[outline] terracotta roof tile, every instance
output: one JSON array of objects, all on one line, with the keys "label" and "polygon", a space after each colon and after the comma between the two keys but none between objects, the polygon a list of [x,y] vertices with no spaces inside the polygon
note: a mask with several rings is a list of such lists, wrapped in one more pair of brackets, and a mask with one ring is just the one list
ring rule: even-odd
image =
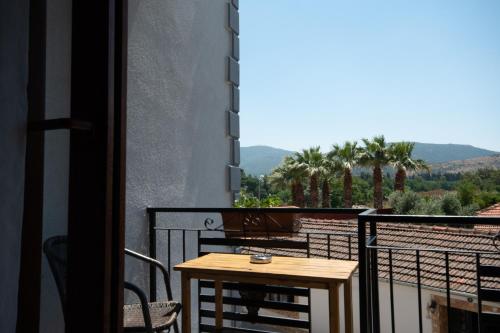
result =
[{"label": "terracotta roof tile", "polygon": [[[478,212],[476,216],[481,216],[492,217],[499,216],[500,218],[500,203],[491,206],[483,209]],[[477,230],[491,231],[489,232],[493,233],[500,232],[500,225],[477,225],[474,228]]]},{"label": "terracotta roof tile", "polygon": [[498,203],[496,204],[491,206],[483,209],[478,212],[477,215],[480,216],[500,216],[500,203]]}]

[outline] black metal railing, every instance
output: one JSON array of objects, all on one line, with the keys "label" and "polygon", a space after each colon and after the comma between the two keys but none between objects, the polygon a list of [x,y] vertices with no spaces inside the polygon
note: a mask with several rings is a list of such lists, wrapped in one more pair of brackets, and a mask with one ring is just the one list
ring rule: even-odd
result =
[{"label": "black metal railing", "polygon": [[[429,216],[407,216],[387,214],[379,214],[374,210],[368,210],[358,215],[358,236],[360,249],[366,249],[359,251],[359,275],[360,319],[360,329],[360,333],[381,333],[380,303],[379,284],[381,280],[381,272],[379,262],[382,258],[386,259],[388,270],[387,278],[389,285],[390,329],[392,333],[398,331],[395,324],[394,275],[394,252],[400,256],[404,253],[415,260],[414,281],[409,282],[417,287],[416,303],[418,307],[418,332],[423,333],[422,294],[423,280],[422,273],[423,257],[428,256],[434,260],[440,256],[444,272],[430,272],[438,275],[435,279],[439,281],[439,274],[443,276],[441,282],[436,286],[427,286],[446,294],[446,310],[447,320],[445,328],[449,333],[453,332],[452,326],[448,320],[451,316],[451,292],[460,292],[461,287],[465,285],[463,277],[458,276],[461,283],[452,286],[451,264],[460,267],[463,275],[472,267],[475,271],[473,285],[479,286],[481,279],[478,268],[481,257],[488,257],[488,261],[497,264],[490,267],[500,267],[500,233],[496,233],[500,228],[500,218],[496,217]],[[427,238],[422,236],[415,236],[416,245],[409,239],[401,239],[396,243],[386,240],[380,230],[393,228],[398,225],[403,225],[407,229],[412,227],[419,226],[416,230],[421,232],[440,226],[445,227],[435,232],[442,232],[442,245],[437,246]],[[462,293],[472,300],[476,299],[477,322],[478,332],[487,332],[481,329],[482,320],[481,313],[481,294],[478,287],[474,289],[475,293],[469,289]],[[478,225],[499,226],[490,234],[480,234],[471,228]],[[499,297],[500,280],[490,282],[493,286],[492,293]],[[474,248],[467,240],[474,237],[480,239],[480,244]],[[446,238],[450,234],[462,244],[446,244],[453,241]],[[458,256],[457,261],[450,260],[450,256]],[[494,298],[489,300],[500,301],[500,297]],[[422,242],[418,242],[418,237],[422,237]]]},{"label": "black metal railing", "polygon": [[[337,232],[328,231],[314,232],[295,231],[292,223],[287,226],[273,225],[280,214],[298,214],[302,217],[312,219],[316,216],[326,218],[349,217],[354,220],[363,209],[347,209],[247,208],[148,208],[150,246],[149,253],[151,257],[156,258],[161,254],[166,257],[166,266],[170,274],[175,264],[209,252],[268,253],[279,255],[300,256],[304,257],[319,256],[327,258],[350,259],[357,260],[357,233],[354,225],[351,231]],[[223,288],[228,296],[223,297],[223,304],[231,307],[232,311],[224,311],[224,319],[231,321],[234,329],[245,323],[253,325],[253,332],[268,332],[272,327],[297,328],[311,331],[311,305],[309,289],[267,285],[258,287],[259,292],[284,296],[289,296],[285,300],[253,299],[244,293],[255,290],[254,286],[236,283],[224,283]],[[200,281],[198,285],[198,326],[200,332],[212,332],[214,328],[212,320],[215,316],[213,309],[204,306],[214,303],[213,289],[214,285],[212,281]],[[167,221],[159,219],[160,214],[173,214],[190,215],[190,225],[195,219],[200,227],[176,227]],[[294,312],[299,314],[299,318],[288,318],[271,313],[266,315],[241,312],[242,307],[255,307],[263,309]],[[156,271],[150,270],[150,298],[155,301],[157,292],[156,283]],[[233,225],[229,228],[220,221],[216,222],[214,215],[232,214]],[[165,253],[158,253],[158,236],[163,235]],[[172,257],[173,252],[177,252],[179,261],[175,262]],[[177,215],[175,219],[182,222],[182,217]],[[234,223],[234,219],[241,221],[240,225]],[[196,249],[189,254],[188,247]],[[175,245],[174,238],[178,241]]]},{"label": "black metal railing", "polygon": [[[473,266],[474,274],[481,258],[485,257],[487,264],[500,259],[496,241],[500,242],[500,234],[482,235],[477,247],[462,246],[458,243],[446,244],[446,239],[437,247],[434,240],[421,235],[425,232],[440,233],[431,229],[437,226],[448,228],[444,234],[449,234],[450,228],[455,228],[454,234],[464,234],[464,242],[473,235],[479,238],[470,226],[477,225],[487,225],[500,226],[500,218],[433,216],[403,216],[378,213],[372,209],[333,209],[257,208],[253,209],[231,208],[148,208],[150,257],[164,259],[169,273],[176,264],[210,252],[260,253],[265,252],[282,255],[354,260],[359,260],[359,325],[361,333],[381,332],[379,282],[388,283],[388,302],[390,318],[382,318],[382,323],[390,323],[387,331],[398,332],[397,322],[398,310],[395,301],[395,283],[403,282],[416,287],[415,303],[418,307],[415,332],[424,332],[422,288],[431,288],[445,295],[447,315],[450,319],[452,294],[459,292],[472,297],[481,304],[480,278],[471,279],[473,286],[463,291],[456,281],[461,272],[457,270],[457,258]],[[311,306],[310,289],[276,286],[262,286],[259,290],[270,294],[289,295],[287,301],[241,297],[254,287],[235,283],[224,283],[223,287],[226,291],[223,301],[229,311],[224,311],[224,318],[233,328],[253,324],[253,332],[268,332],[273,327],[300,328],[311,331]],[[346,227],[342,224],[319,231],[303,227],[298,231],[291,223],[284,230],[271,225],[274,221],[269,216],[276,214],[298,214],[304,222],[314,218],[339,220],[344,219],[355,220]],[[213,281],[199,281],[198,286],[198,325],[200,333],[214,331],[213,290]],[[274,313],[251,315],[242,311],[243,307],[250,307],[299,313],[299,317],[287,318]],[[155,300],[157,295],[156,272],[152,269],[149,274],[150,284],[150,299]],[[421,242],[413,241],[411,234],[397,243],[387,235],[391,232],[401,239],[409,229],[421,238]],[[228,214],[242,223],[228,227],[219,216]],[[428,266],[430,261],[443,263],[439,272],[430,272]],[[434,274],[435,284],[429,282],[430,273]],[[490,290],[483,295],[496,296]],[[479,314],[477,326],[481,327],[481,318]],[[402,256],[406,266],[402,266]],[[447,332],[452,332],[449,324]],[[189,221],[189,226],[182,222]]]}]

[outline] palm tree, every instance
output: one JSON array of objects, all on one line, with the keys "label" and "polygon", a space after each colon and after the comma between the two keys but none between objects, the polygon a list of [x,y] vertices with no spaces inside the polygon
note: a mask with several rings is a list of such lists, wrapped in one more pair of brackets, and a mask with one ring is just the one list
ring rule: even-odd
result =
[{"label": "palm tree", "polygon": [[331,151],[327,154],[327,158],[340,169],[343,173],[343,199],[345,208],[352,208],[352,171],[355,166],[359,163],[362,153],[362,149],[357,146],[357,142],[355,141],[352,142],[346,141],[343,146],[339,146],[338,144],[334,144]]},{"label": "palm tree", "polygon": [[325,172],[321,175],[322,183],[321,198],[322,208],[331,208],[331,197],[330,184],[335,176],[337,175],[339,169],[337,163],[329,159],[325,156],[324,162]]},{"label": "palm tree", "polygon": [[387,165],[390,161],[388,153],[388,146],[383,135],[375,136],[372,140],[364,139],[363,140],[365,146],[361,155],[360,164],[366,166],[371,167],[373,171],[374,193],[374,208],[379,209],[383,208],[383,192],[382,188],[383,180],[382,168]]},{"label": "palm tree", "polygon": [[294,206],[303,207],[305,206],[305,200],[304,189],[302,182],[306,175],[305,167],[296,162],[293,157],[287,156],[284,160],[281,165],[280,165],[272,171],[270,178],[271,183],[275,186],[283,188],[289,186],[291,189],[292,203]]},{"label": "palm tree", "polygon": [[304,149],[301,153],[295,153],[295,161],[305,168],[307,174],[309,178],[309,183],[311,202],[311,207],[318,207],[319,199],[319,190],[318,186],[321,175],[326,173],[325,162],[324,156],[320,151],[320,147],[319,146],[315,147],[312,147],[308,149]]},{"label": "palm tree", "polygon": [[405,190],[405,183],[407,175],[407,171],[429,170],[429,167],[424,160],[420,159],[414,159],[412,155],[415,143],[407,142],[397,142],[399,143],[394,143],[389,146],[389,151],[390,163],[396,170],[395,179],[394,190],[404,192]]},{"label": "palm tree", "polygon": [[321,200],[322,204],[322,208],[330,208],[331,206],[331,202],[330,189],[329,180],[325,177],[323,180],[322,184],[322,188],[321,192],[322,198]]}]

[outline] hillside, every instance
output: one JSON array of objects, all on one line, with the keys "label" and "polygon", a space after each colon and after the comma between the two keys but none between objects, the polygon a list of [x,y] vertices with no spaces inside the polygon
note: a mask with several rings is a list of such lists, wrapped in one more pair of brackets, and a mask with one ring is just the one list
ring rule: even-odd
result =
[{"label": "hillside", "polygon": [[[496,167],[498,157],[488,159],[486,157],[500,154],[492,151],[475,147],[470,145],[416,143],[415,145],[414,156],[424,160],[433,165],[433,172],[441,172],[436,170],[474,170],[485,166]],[[269,174],[273,168],[279,165],[285,156],[291,155],[295,152],[268,146],[251,146],[249,147],[241,147],[241,166],[247,174],[257,175],[264,174]]]},{"label": "hillside", "polygon": [[475,171],[479,169],[489,168],[496,169],[500,169],[500,154],[498,155],[489,156],[483,157],[478,157],[470,159],[462,160],[458,160],[440,163],[432,164],[431,167],[433,173],[461,173]]},{"label": "hillside", "polygon": [[498,154],[497,152],[479,148],[470,145],[448,144],[438,144],[420,143],[416,143],[413,154],[415,158],[419,158],[424,160],[431,164],[435,163],[439,163],[452,161],[465,160],[479,157],[483,157]]},{"label": "hillside", "polygon": [[265,146],[253,146],[249,147],[241,147],[241,161],[240,166],[244,169],[245,173],[257,176],[263,174],[269,174],[271,170],[281,163],[285,156],[292,155],[294,152],[282,149]]}]

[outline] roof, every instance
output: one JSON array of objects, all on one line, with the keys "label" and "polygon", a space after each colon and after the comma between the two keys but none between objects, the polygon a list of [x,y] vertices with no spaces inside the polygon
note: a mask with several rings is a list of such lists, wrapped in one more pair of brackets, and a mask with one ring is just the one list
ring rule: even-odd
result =
[{"label": "roof", "polygon": [[[500,218],[500,203],[498,203],[483,209],[478,212],[477,211],[477,216],[481,216],[492,217],[499,216]],[[476,225],[475,228],[476,229],[494,232],[496,231],[496,232],[500,231],[500,225]]]},{"label": "roof", "polygon": [[[377,246],[386,246],[408,248],[408,250],[392,250],[392,257],[393,277],[395,281],[413,284],[417,284],[416,257],[416,252],[413,248],[428,249],[420,250],[421,286],[446,289],[445,256],[444,252],[430,252],[429,249],[466,250],[473,252],[480,251],[497,251],[493,244],[491,233],[473,229],[403,224],[377,223]],[[286,237],[298,240],[306,240],[309,232],[310,250],[310,256],[335,259],[357,260],[357,220],[332,220],[302,219],[302,227],[297,235]],[[450,288],[455,291],[476,294],[476,254],[465,254],[449,253]],[[379,277],[389,279],[389,250],[379,250]],[[276,255],[306,256],[305,250],[301,252],[293,249],[274,249],[266,251]],[[481,255],[481,263],[500,266],[500,251],[495,254]],[[493,286],[500,289],[500,281],[484,281],[483,286]],[[330,237],[330,258],[328,254],[328,237]],[[261,252],[259,249],[251,248],[250,252]]]},{"label": "roof", "polygon": [[500,218],[500,203],[498,203],[488,207],[481,210],[476,214],[479,216],[499,216]]}]

